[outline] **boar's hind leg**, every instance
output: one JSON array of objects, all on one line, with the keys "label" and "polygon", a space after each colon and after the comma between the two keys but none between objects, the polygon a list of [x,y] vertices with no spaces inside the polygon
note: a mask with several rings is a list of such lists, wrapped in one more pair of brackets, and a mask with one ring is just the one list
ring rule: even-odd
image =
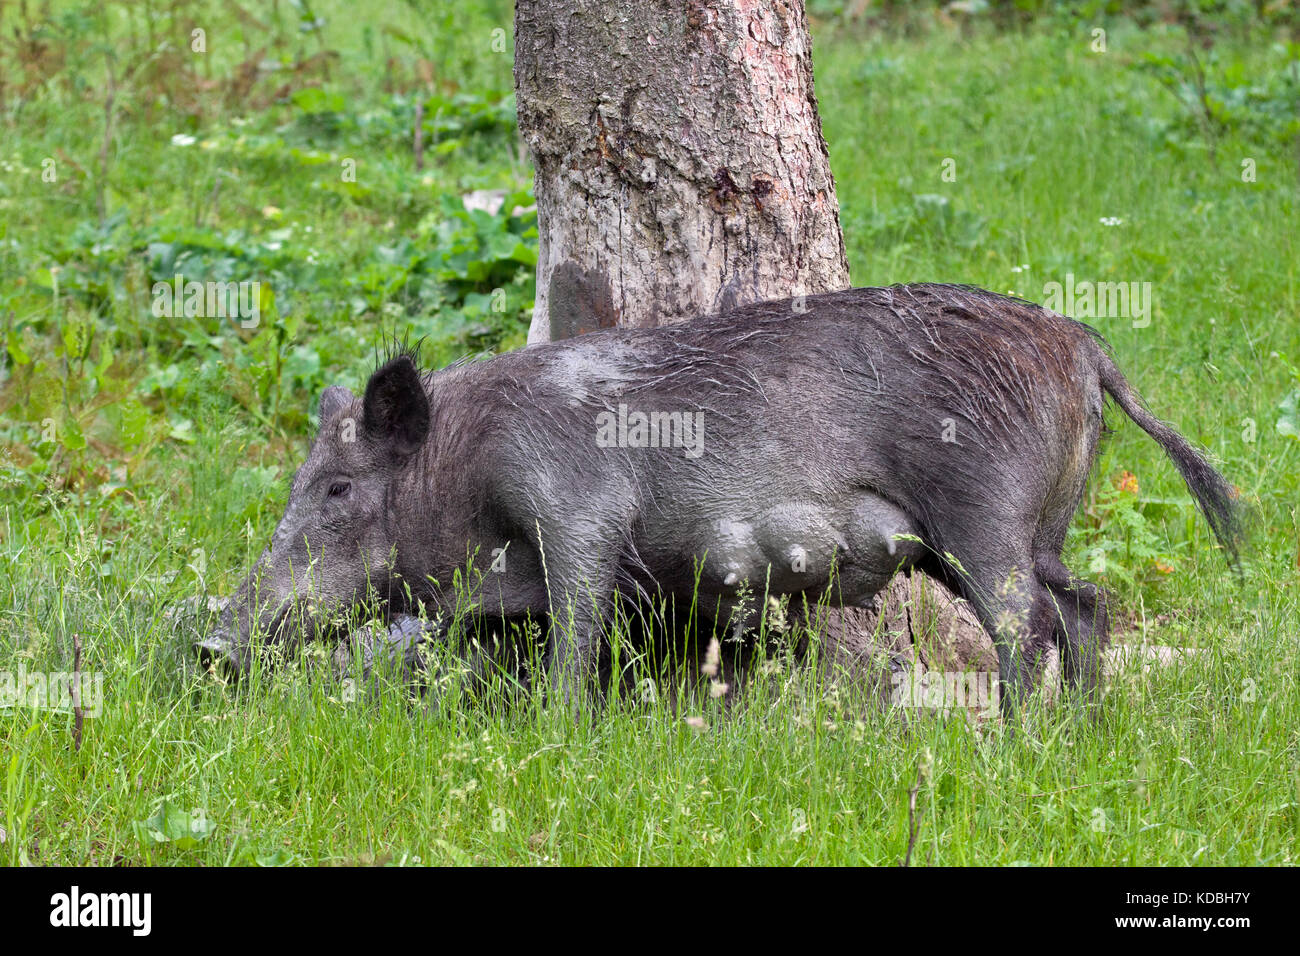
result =
[{"label": "boar's hind leg", "polygon": [[1040,556],[1037,566],[1039,575],[1049,590],[1055,606],[1054,635],[1061,654],[1062,680],[1065,688],[1077,692],[1085,703],[1098,703],[1101,680],[1101,653],[1108,641],[1108,617],[1104,592],[1091,583],[1074,579],[1064,564],[1054,555]]},{"label": "boar's hind leg", "polygon": [[1002,710],[1005,716],[1014,713],[1037,688],[1052,640],[1055,609],[1048,590],[1038,576],[1028,552],[1018,560],[991,559],[989,555],[965,557],[956,552],[968,574],[958,575],[960,587],[974,607],[983,626],[993,640],[999,659]]}]

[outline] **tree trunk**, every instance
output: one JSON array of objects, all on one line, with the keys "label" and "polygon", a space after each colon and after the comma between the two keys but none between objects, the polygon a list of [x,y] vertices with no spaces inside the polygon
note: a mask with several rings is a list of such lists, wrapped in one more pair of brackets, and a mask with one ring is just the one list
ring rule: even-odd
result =
[{"label": "tree trunk", "polygon": [[[754,302],[849,288],[849,278],[835,189],[814,95],[810,37],[802,0],[516,0],[514,65],[519,129],[534,159],[539,234],[536,305],[528,342],[552,341],[608,327],[655,327]],[[908,576],[898,576],[882,602],[885,632],[922,637]],[[970,638],[970,617],[938,583],[940,618],[924,623],[924,631],[989,642],[982,631]],[[877,620],[868,612],[846,609],[830,625],[836,641],[869,641]]]},{"label": "tree trunk", "polygon": [[741,0],[678,3],[649,0],[517,0],[515,79],[521,132],[534,158],[540,239],[536,305],[529,342],[555,340],[603,327],[653,327],[756,301],[848,288],[849,280],[832,175],[814,97],[810,40],[802,3]]}]

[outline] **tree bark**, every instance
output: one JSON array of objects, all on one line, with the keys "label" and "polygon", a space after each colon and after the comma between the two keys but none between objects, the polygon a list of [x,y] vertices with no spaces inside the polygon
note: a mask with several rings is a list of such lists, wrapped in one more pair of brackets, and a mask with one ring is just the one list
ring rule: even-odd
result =
[{"label": "tree bark", "polygon": [[752,302],[848,288],[849,281],[835,190],[814,96],[810,40],[802,2],[755,0],[664,2],[660,0],[517,0],[515,73],[520,130],[536,164],[535,190],[540,235],[536,304],[529,342],[554,340],[604,327],[653,327]]},{"label": "tree bark", "polygon": [[[810,36],[802,0],[515,0],[515,71],[519,129],[534,159],[539,235],[536,305],[528,342],[552,341],[608,327],[655,327],[758,301],[846,289],[850,285],[835,188],[814,94]],[[899,575],[878,603],[885,631],[919,641],[926,635],[947,635],[955,647],[984,646],[969,663],[987,659],[989,639],[951,594],[935,581],[936,598],[922,614],[909,575]],[[846,646],[875,639],[877,616],[846,608],[830,622],[831,642]],[[953,655],[932,649],[930,653],[961,669]]]}]

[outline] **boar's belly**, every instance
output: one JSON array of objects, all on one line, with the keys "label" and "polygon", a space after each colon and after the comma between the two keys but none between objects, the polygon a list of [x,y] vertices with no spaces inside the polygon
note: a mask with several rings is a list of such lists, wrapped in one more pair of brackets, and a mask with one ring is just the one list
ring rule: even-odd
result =
[{"label": "boar's belly", "polygon": [[733,592],[747,581],[758,591],[785,593],[824,587],[834,573],[845,600],[865,599],[878,591],[898,569],[912,565],[922,554],[920,542],[896,539],[896,534],[917,535],[917,529],[907,513],[871,492],[859,491],[832,500],[779,502],[756,513],[710,521],[697,546],[697,557],[704,558],[702,586],[719,593]]}]

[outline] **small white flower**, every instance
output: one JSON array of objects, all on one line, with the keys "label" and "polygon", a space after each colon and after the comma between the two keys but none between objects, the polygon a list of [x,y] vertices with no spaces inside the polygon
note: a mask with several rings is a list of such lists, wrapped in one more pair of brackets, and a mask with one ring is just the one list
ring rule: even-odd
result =
[{"label": "small white flower", "polygon": [[1012,266],[1010,270],[1013,273],[1020,273],[1025,271],[1025,267],[1019,266]]},{"label": "small white flower", "polygon": [[174,134],[171,139],[172,145],[184,147],[192,145],[197,141],[194,136],[187,134]]},{"label": "small white flower", "polygon": [[1121,225],[1124,221],[1118,217],[1103,217],[1099,220],[1102,225],[1110,227]]}]

